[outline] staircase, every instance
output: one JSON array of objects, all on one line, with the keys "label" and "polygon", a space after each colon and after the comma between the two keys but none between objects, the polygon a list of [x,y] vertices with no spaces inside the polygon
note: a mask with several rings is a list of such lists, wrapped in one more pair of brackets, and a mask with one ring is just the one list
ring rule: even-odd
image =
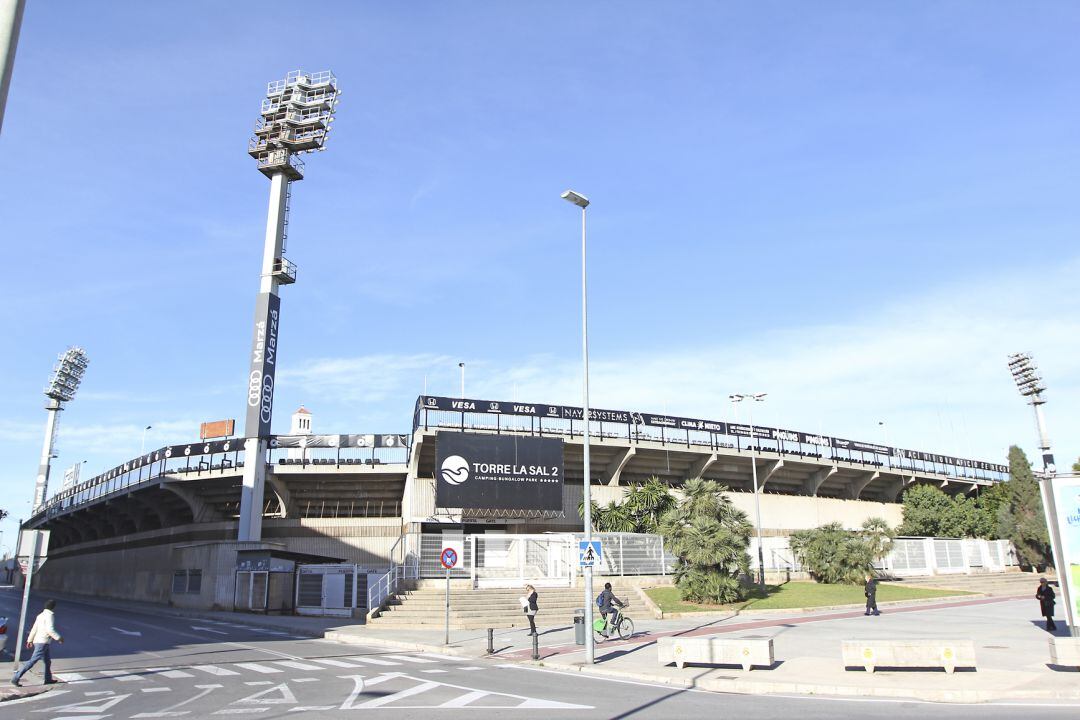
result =
[{"label": "staircase", "polygon": [[[992,596],[1018,596],[1029,595],[1034,598],[1039,578],[1044,575],[1022,572],[1006,572],[1008,573],[962,574],[939,575],[926,577],[909,577],[896,580],[898,584],[909,587],[946,588],[986,594]],[[1053,581],[1055,576],[1051,573],[1044,576]]]},{"label": "staircase", "polygon": [[[450,627],[458,629],[469,629],[493,627],[529,626],[519,600],[524,594],[523,589],[487,589],[451,589]],[[379,615],[367,621],[371,627],[442,627],[445,622],[445,588],[428,587],[399,593]],[[536,616],[538,626],[572,625],[575,610],[584,608],[584,589],[563,587],[555,588],[537,588],[539,610]],[[637,594],[628,584],[623,586],[613,584],[613,591],[618,598],[633,605],[637,604]],[[602,583],[595,583],[594,596],[590,601],[595,609],[595,596],[604,588]]]}]

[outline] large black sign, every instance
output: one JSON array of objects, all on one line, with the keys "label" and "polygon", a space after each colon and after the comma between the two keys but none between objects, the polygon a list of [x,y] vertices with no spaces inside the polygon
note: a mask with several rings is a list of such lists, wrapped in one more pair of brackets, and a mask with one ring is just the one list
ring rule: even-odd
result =
[{"label": "large black sign", "polygon": [[[779,443],[807,444],[822,447],[830,447],[851,452],[861,452],[1002,473],[1008,473],[1008,466],[999,464],[896,448],[882,445],[789,430],[754,425],[753,438],[773,440]],[[545,419],[582,420],[583,412],[581,407],[511,402],[500,402],[432,396],[421,396],[417,403],[418,409],[440,411],[527,416]],[[627,411],[603,410],[590,409],[590,419],[596,422],[611,422],[687,431],[692,431],[747,438],[751,437],[750,425]]]},{"label": "large black sign", "polygon": [[522,510],[561,510],[563,503],[563,443],[561,439],[532,437],[485,435],[453,432],[440,432],[437,437],[436,478],[436,507],[444,508]]},{"label": "large black sign", "polygon": [[278,347],[277,343],[280,314],[280,298],[275,294],[263,293],[258,296],[255,317],[255,326],[252,344],[245,430],[245,437],[267,437],[270,432]]}]

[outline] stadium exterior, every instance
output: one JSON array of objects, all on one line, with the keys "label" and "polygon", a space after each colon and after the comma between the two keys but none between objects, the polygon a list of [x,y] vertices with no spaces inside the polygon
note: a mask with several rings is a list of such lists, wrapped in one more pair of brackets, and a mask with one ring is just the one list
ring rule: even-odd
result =
[{"label": "stadium exterior", "polygon": [[[417,399],[410,434],[310,435],[310,419],[303,433],[269,436],[265,455],[266,489],[260,541],[237,541],[245,454],[243,438],[162,447],[52,496],[24,526],[52,531],[48,561],[35,579],[41,589],[197,607],[273,609],[288,607],[299,592],[294,577],[305,567],[358,567],[357,574],[381,572],[401,560],[402,549],[423,532],[475,536],[580,532],[578,508],[582,498],[582,410],[576,407],[425,396]],[[894,526],[901,521],[899,498],[914,483],[934,484],[951,494],[973,493],[1007,477],[1007,466],[778,428],[754,427],[741,424],[626,411],[591,410],[592,498],[601,505],[620,498],[626,486],[654,476],[675,487],[694,477],[714,479],[729,487],[735,504],[753,516],[752,458],[756,458],[765,541],[835,520],[853,529],[869,517],[882,517]],[[440,435],[462,432],[562,438],[564,445],[565,480],[562,511],[479,513],[436,507],[436,456]],[[355,581],[350,591],[356,606],[365,605]],[[774,554],[766,560],[766,568],[781,564]]]}]

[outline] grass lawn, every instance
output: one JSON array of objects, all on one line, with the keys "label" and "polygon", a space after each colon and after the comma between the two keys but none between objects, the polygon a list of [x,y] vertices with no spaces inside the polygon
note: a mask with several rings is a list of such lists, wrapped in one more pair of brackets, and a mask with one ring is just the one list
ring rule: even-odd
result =
[{"label": "grass lawn", "polygon": [[[755,589],[748,600],[727,605],[703,605],[681,601],[677,587],[650,588],[646,590],[650,598],[666,613],[745,609],[754,609],[758,610],[813,607],[861,603],[865,601],[862,585],[833,585],[793,581],[779,586],[771,585],[767,586],[764,594]],[[879,583],[877,595],[878,602],[966,595],[971,593],[955,590],[906,587],[897,584]]]}]

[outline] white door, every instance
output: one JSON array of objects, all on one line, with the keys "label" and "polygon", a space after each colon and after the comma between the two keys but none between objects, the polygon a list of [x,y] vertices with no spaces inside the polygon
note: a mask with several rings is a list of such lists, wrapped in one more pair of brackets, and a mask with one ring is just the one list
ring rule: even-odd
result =
[{"label": "white door", "polygon": [[345,607],[345,585],[346,575],[343,573],[328,573],[323,575],[323,597],[322,606],[325,608],[332,608],[339,609]]}]

